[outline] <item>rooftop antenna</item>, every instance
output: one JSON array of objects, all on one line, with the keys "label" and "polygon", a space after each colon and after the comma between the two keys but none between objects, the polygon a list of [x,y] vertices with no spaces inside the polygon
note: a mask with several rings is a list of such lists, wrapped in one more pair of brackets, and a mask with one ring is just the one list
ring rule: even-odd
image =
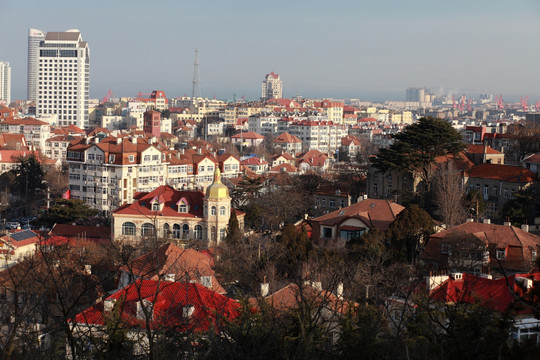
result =
[{"label": "rooftop antenna", "polygon": [[199,62],[198,57],[199,49],[197,48],[196,47],[195,52],[194,72],[193,79],[192,98],[197,98],[201,97],[200,85],[199,70]]}]

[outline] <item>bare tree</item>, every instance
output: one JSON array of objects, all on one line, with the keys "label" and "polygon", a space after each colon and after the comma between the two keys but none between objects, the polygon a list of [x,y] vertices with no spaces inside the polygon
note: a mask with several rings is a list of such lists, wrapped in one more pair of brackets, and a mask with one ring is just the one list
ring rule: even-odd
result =
[{"label": "bare tree", "polygon": [[465,195],[462,183],[462,176],[461,172],[455,169],[452,162],[449,162],[440,166],[435,175],[435,205],[436,205],[442,220],[447,227],[451,227],[463,223],[467,214],[464,204],[464,199]]}]

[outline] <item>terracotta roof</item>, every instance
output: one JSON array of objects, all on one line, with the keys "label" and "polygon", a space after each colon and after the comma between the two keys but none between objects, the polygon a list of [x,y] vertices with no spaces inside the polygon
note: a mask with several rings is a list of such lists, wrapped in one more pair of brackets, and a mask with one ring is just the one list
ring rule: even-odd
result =
[{"label": "terracotta roof", "polygon": [[540,154],[532,154],[530,155],[529,155],[522,160],[523,163],[533,163],[540,164]]},{"label": "terracotta roof", "polygon": [[367,199],[324,215],[312,220],[322,224],[333,225],[340,223],[348,218],[355,217],[359,218],[365,224],[372,228],[375,228],[383,230],[388,229],[390,225],[395,219],[398,214],[406,208],[389,200],[373,199]]},{"label": "terracotta roof", "polygon": [[282,163],[284,164],[277,165],[268,170],[269,173],[278,172],[278,173],[283,171],[289,173],[296,173],[298,172],[297,168],[292,165],[289,163]]},{"label": "terracotta roof", "polygon": [[186,282],[194,282],[201,283],[200,277],[211,277],[211,290],[221,294],[227,293],[216,279],[214,270],[212,268],[213,259],[208,255],[193,249],[187,249],[181,248],[174,244],[170,243],[161,246],[157,251],[153,250],[135,259],[128,265],[121,267],[120,270],[133,274],[138,278],[154,280],[163,280],[162,276],[170,274],[175,274],[175,281]]},{"label": "terracotta roof", "polygon": [[498,180],[506,182],[525,183],[536,181],[536,175],[527,169],[517,166],[494,164],[480,164],[469,170],[469,178],[480,178]]},{"label": "terracotta roof", "polygon": [[[217,323],[217,316],[223,316],[230,320],[237,318],[241,305],[236,301],[216,293],[197,283],[186,283],[148,280],[138,280],[109,296],[105,300],[119,301],[120,305],[118,310],[124,324],[129,326],[145,328],[145,319],[137,316],[137,305],[144,299],[152,304],[153,314],[149,324],[151,328],[156,329],[165,327],[179,331],[206,331],[213,328]],[[84,324],[105,325],[104,302],[102,301],[75,316],[73,322]],[[184,311],[186,306],[192,306],[193,312],[188,319]]]},{"label": "terracotta roof", "polygon": [[241,161],[241,164],[244,165],[253,165],[257,166],[266,165],[269,163],[266,160],[258,158],[259,157],[251,157]]},{"label": "terracotta roof", "polygon": [[[137,201],[131,204],[125,204],[114,211],[114,214],[121,214],[138,215],[144,217],[159,215],[170,217],[178,217],[182,218],[191,217],[203,217],[203,207],[204,193],[197,191],[184,191],[176,190],[170,186],[166,185],[162,185],[149,193],[139,193],[137,196]],[[151,203],[154,199],[158,200],[160,204],[164,204],[162,211],[151,211]],[[181,200],[187,202],[188,208],[188,213],[178,213],[178,204]]]},{"label": "terracotta roof", "polygon": [[264,136],[261,135],[251,131],[247,131],[249,132],[244,132],[237,134],[234,135],[230,138],[237,139],[264,139]]},{"label": "terracotta roof", "polygon": [[344,146],[349,146],[352,144],[358,146],[361,144],[360,139],[357,138],[357,137],[350,135],[344,136],[346,137],[341,138],[341,145]]},{"label": "terracotta roof", "polygon": [[70,238],[83,238],[104,239],[110,241],[111,236],[111,228],[109,227],[83,226],[79,225],[59,224],[55,224],[51,230],[50,229],[49,235],[56,236],[60,236]]},{"label": "terracotta roof", "polygon": [[285,152],[280,154],[272,156],[273,162],[281,157],[283,157],[285,160],[292,161],[296,159],[291,155],[288,153]]},{"label": "terracotta roof", "polygon": [[511,275],[497,279],[490,279],[473,275],[467,273],[463,273],[461,279],[455,279],[451,276],[440,285],[430,292],[431,298],[449,303],[476,303],[493,310],[501,312],[508,311],[513,303],[516,301],[516,297],[523,296],[527,291],[520,283],[520,279],[540,280],[540,273]]},{"label": "terracotta roof", "polygon": [[288,133],[282,133],[274,139],[274,142],[277,143],[301,143],[302,141],[297,137]]},{"label": "terracotta roof", "polygon": [[33,155],[38,156],[38,152],[34,151],[16,150],[0,150],[0,162],[5,163],[17,163],[19,160],[19,158],[29,156],[33,154]]},{"label": "terracotta roof", "polygon": [[0,125],[49,125],[48,123],[37,119],[28,117],[29,118],[15,118],[5,119],[4,121],[0,122]]},{"label": "terracotta roof", "polygon": [[474,154],[483,154],[484,152],[487,154],[503,154],[489,146],[485,145],[468,145],[467,148],[467,153]]}]

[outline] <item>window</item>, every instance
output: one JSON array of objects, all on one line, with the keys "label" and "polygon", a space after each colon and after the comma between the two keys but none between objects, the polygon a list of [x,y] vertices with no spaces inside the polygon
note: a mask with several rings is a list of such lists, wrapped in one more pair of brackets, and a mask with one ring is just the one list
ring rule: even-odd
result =
[{"label": "window", "polygon": [[332,236],[332,228],[328,227],[323,227],[323,237],[326,238],[331,238]]},{"label": "window", "polygon": [[212,206],[211,211],[211,215],[216,215],[216,207],[214,206]]},{"label": "window", "polygon": [[537,257],[537,251],[535,250],[531,250],[531,256],[532,260],[535,260]]},{"label": "window", "polygon": [[152,203],[152,210],[155,211],[160,211],[160,203],[157,201],[156,201]]},{"label": "window", "polygon": [[180,238],[180,225],[178,224],[174,224],[173,226],[173,230],[172,235],[173,233],[173,238]]},{"label": "window", "polygon": [[202,235],[203,229],[201,225],[196,225],[194,228],[194,238],[197,240],[202,240]]},{"label": "window", "polygon": [[225,228],[221,228],[219,232],[219,241],[223,241],[225,238],[226,234],[226,230]]},{"label": "window", "polygon": [[220,216],[224,216],[226,212],[226,208],[223,206],[219,208],[221,209],[220,210],[219,214]]},{"label": "window", "polygon": [[184,202],[180,203],[179,208],[179,212],[182,213],[187,213],[187,206]]},{"label": "window", "polygon": [[[135,155],[129,155],[128,158],[129,162],[133,162],[135,161],[134,156]],[[129,170],[131,170],[131,168],[127,169]],[[132,171],[128,171],[130,172]]]},{"label": "window", "polygon": [[329,199],[329,207],[334,208],[335,206],[335,200],[333,199]]},{"label": "window", "polygon": [[163,236],[164,238],[168,238],[170,235],[170,228],[169,224],[165,223],[163,226]]},{"label": "window", "polygon": [[126,222],[122,224],[122,235],[132,236],[136,235],[136,228],[134,223],[130,222]]},{"label": "window", "polygon": [[187,239],[189,236],[189,226],[188,224],[184,224],[182,230],[182,237],[183,239]]},{"label": "window", "polygon": [[151,236],[155,235],[155,229],[153,224],[149,223],[144,223],[141,228],[141,236],[145,237],[147,236]]},{"label": "window", "polygon": [[497,249],[496,252],[496,258],[499,260],[505,260],[505,249]]},{"label": "window", "polygon": [[115,156],[114,154],[110,154],[109,157],[109,163],[113,163],[115,160]]},{"label": "window", "polygon": [[199,166],[199,170],[200,172],[204,172],[205,171],[205,167],[203,166]]}]

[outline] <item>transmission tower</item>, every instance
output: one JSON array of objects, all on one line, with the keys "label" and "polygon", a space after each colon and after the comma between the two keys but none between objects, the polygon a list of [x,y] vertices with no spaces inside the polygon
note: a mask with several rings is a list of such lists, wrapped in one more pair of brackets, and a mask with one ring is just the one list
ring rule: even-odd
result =
[{"label": "transmission tower", "polygon": [[194,73],[193,78],[192,85],[193,83],[192,94],[192,98],[197,98],[201,97],[200,82],[201,82],[199,76],[199,63],[198,56],[199,50],[197,47],[195,50]]}]

